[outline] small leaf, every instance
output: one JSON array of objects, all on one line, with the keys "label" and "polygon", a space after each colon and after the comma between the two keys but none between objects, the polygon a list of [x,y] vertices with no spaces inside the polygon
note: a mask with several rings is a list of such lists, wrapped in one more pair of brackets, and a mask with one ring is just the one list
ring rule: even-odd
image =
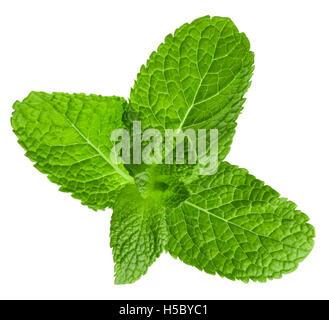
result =
[{"label": "small leaf", "polygon": [[155,194],[147,199],[141,197],[136,186],[132,185],[124,188],[118,197],[114,207],[111,223],[111,246],[113,249],[113,257],[115,264],[115,283],[120,284],[133,283],[146,273],[148,268],[161,254],[167,241],[167,232],[165,220],[165,210],[161,203]]}]

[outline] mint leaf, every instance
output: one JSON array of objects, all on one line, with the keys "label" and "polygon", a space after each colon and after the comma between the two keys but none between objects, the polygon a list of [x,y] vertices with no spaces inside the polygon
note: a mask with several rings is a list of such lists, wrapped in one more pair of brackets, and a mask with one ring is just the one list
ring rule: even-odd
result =
[{"label": "mint leaf", "polygon": [[313,247],[314,228],[307,223],[309,219],[305,214],[296,209],[296,205],[284,198],[280,198],[278,193],[250,174],[245,170],[224,162],[220,167],[216,175],[203,177],[188,186],[191,196],[175,208],[167,208],[166,218],[169,232],[169,240],[166,248],[174,258],[178,257],[187,264],[194,266],[211,274],[218,274],[233,280],[237,279],[247,282],[251,280],[264,282],[268,279],[280,278],[283,274],[291,272],[297,268],[298,264],[309,254]]},{"label": "mint leaf", "polygon": [[26,156],[36,163],[35,167],[41,172],[46,174],[51,181],[61,186],[60,191],[72,193],[72,197],[81,200],[83,204],[95,210],[112,206],[119,191],[123,186],[133,182],[133,180],[123,166],[112,163],[110,159],[110,151],[114,145],[109,138],[113,129],[123,127],[122,118],[123,108],[126,103],[124,99],[116,97],[104,97],[95,95],[56,93],[50,94],[42,92],[31,92],[28,97],[21,102],[17,101],[14,105],[15,110],[11,120],[14,131],[17,136],[22,147],[27,151]]},{"label": "mint leaf", "polygon": [[227,18],[205,16],[185,25],[175,31],[174,35],[168,35],[157,51],[152,53],[146,65],[142,67],[131,93],[127,118],[131,121],[135,119],[142,121],[142,128],[175,129],[200,128],[204,129],[215,128],[219,129],[219,147],[220,161],[224,159],[229,150],[235,130],[236,120],[242,109],[242,105],[245,100],[243,96],[249,87],[253,68],[254,55],[250,50],[250,44],[245,34],[239,32],[231,20]]},{"label": "mint leaf", "polygon": [[132,185],[124,188],[120,194],[115,204],[111,222],[111,246],[113,249],[113,256],[115,264],[115,283],[120,284],[133,283],[146,273],[148,268],[162,252],[167,241],[167,232],[165,220],[165,210],[160,201],[156,192],[145,199],[141,197],[136,186]]},{"label": "mint leaf", "polygon": [[[129,104],[123,98],[80,94],[32,92],[27,98],[14,104],[14,112],[11,121],[15,134],[38,170],[46,174],[51,181],[61,186],[60,191],[68,192],[94,210],[114,207],[111,223],[111,244],[115,266],[115,284],[134,283],[147,272],[148,268],[165,249],[173,256],[210,274],[217,274],[232,279],[262,281],[277,278],[296,269],[299,263],[309,254],[313,247],[314,229],[308,222],[308,217],[296,208],[295,204],[282,197],[274,190],[242,169],[222,161],[228,153],[235,132],[236,122],[245,100],[244,95],[250,85],[254,60],[247,37],[239,32],[231,20],[227,18],[206,16],[184,25],[175,31],[174,35],[168,35],[157,51],[152,53],[146,65],[142,67],[131,93]],[[218,130],[218,149],[216,140],[208,139],[216,148],[207,147],[195,139],[194,133],[186,140],[204,151],[191,164],[183,157],[189,150],[186,143],[183,148],[182,139],[172,140],[172,146],[182,148],[179,160],[163,162],[154,160],[171,154],[169,150],[147,148],[150,161],[117,165],[111,160],[110,153],[116,142],[111,142],[110,137],[114,129],[125,128],[133,132],[133,121],[141,121],[142,129],[159,129],[163,135],[167,129],[173,129],[173,137],[188,129],[203,129],[203,137],[211,138],[210,129]],[[136,156],[127,153],[141,133],[138,127],[137,134],[129,137],[130,145],[122,153],[130,160]],[[153,139],[152,144],[162,139],[149,132],[144,141],[138,141],[137,145],[144,147]],[[204,168],[217,169],[217,159],[220,164],[217,174],[204,176]],[[211,163],[203,153],[211,155]]]}]

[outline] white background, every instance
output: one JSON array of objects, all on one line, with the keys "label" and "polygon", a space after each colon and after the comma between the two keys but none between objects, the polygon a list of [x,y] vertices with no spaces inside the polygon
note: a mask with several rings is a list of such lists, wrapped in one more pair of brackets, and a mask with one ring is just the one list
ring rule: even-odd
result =
[{"label": "white background", "polygon": [[[0,298],[59,299],[276,299],[316,299],[329,298],[329,228],[328,145],[329,129],[328,76],[329,38],[328,1],[272,1],[196,0],[136,1],[2,0],[0,4],[0,155]],[[130,88],[140,67],[168,34],[184,23],[206,14],[231,17],[240,30],[247,34],[256,57],[256,68],[243,113],[239,118],[236,136],[228,160],[232,163],[246,168],[253,174],[299,205],[300,209],[309,215],[317,233],[315,249],[295,272],[265,284],[236,282],[209,275],[163,254],[142,279],[132,285],[114,286],[113,264],[108,235],[109,231],[111,210],[95,213],[66,194],[59,192],[57,187],[35,169],[18,144],[10,126],[11,107],[14,101],[23,99],[31,90],[80,92],[129,97]]]}]

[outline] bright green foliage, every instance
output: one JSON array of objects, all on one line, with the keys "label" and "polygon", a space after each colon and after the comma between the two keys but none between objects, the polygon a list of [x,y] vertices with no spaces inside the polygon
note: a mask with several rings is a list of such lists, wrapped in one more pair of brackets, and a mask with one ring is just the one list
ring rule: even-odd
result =
[{"label": "bright green foliage", "polygon": [[207,16],[196,20],[189,24],[185,24],[175,31],[174,35],[168,35],[157,51],[152,53],[146,65],[142,67],[135,84],[131,92],[129,106],[130,119],[137,119],[142,121],[142,128],[175,129],[200,128],[204,129],[215,128],[219,129],[219,160],[223,160],[229,151],[235,129],[237,117],[242,109],[242,105],[245,100],[243,96],[249,87],[253,69],[254,56],[250,49],[250,44],[245,34],[239,32],[233,23],[229,18],[215,17],[211,18]]},{"label": "bright green foliage", "polygon": [[[155,191],[161,191],[161,199],[166,205],[173,206],[177,205],[189,196],[189,193],[185,186],[183,180],[187,181],[188,177],[183,175],[183,171],[181,176],[174,170],[180,166],[166,165],[151,165],[144,171],[135,175],[135,182],[140,191],[141,195],[145,198],[149,197]],[[194,173],[190,171],[188,165],[181,167],[186,174],[192,175]],[[194,181],[194,175],[191,180]]]},{"label": "bright green foliage", "polygon": [[12,118],[12,124],[14,131],[19,138],[19,142],[27,152],[26,156],[36,163],[35,167],[43,173],[47,174],[51,181],[61,186],[60,190],[64,192],[70,192],[74,198],[79,199],[86,205],[95,210],[112,206],[122,186],[134,182],[122,165],[113,164],[110,159],[110,151],[114,145],[109,138],[113,129],[123,127],[122,119],[123,107],[125,100],[117,97],[104,97],[95,95],[55,93],[51,94],[40,92],[33,92],[21,102],[15,102],[14,107],[15,111]]},{"label": "bright green foliage", "polygon": [[115,204],[111,222],[111,246],[113,249],[113,256],[115,264],[115,284],[122,284],[134,282],[147,272],[148,267],[159,257],[162,252],[167,241],[167,230],[165,222],[165,209],[159,200],[159,194],[155,192],[146,200],[141,197],[136,186],[131,185],[123,189]]},{"label": "bright green foliage", "polygon": [[[280,198],[278,193],[242,169],[222,161],[229,152],[235,130],[236,121],[245,100],[244,95],[250,84],[254,59],[247,37],[238,31],[231,19],[207,16],[184,25],[168,36],[141,69],[131,93],[129,104],[122,98],[79,94],[33,92],[21,102],[15,102],[12,125],[21,145],[38,170],[46,174],[51,181],[61,186],[60,191],[68,192],[94,210],[114,207],[111,223],[111,243],[115,265],[115,283],[120,284],[134,282],[147,272],[148,268],[165,249],[174,257],[211,274],[217,274],[232,279],[262,281],[277,278],[296,269],[298,264],[309,254],[313,247],[314,229],[308,223],[308,217],[296,209],[296,205],[284,198]],[[153,128],[162,131],[166,129],[218,129],[218,159],[220,163],[217,174],[210,176],[199,176],[199,165],[159,164],[117,165],[111,161],[110,152],[114,145],[110,138],[111,132],[118,128],[130,128],[134,120],[141,121],[142,129]]]},{"label": "bright green foliage", "polygon": [[284,198],[280,198],[278,193],[250,174],[245,170],[224,162],[220,166],[216,175],[212,176],[205,176],[188,186],[191,196],[175,208],[167,208],[167,222],[170,234],[168,243],[166,248],[174,257],[178,257],[184,262],[212,274],[216,273],[233,280],[238,279],[246,282],[250,279],[263,282],[267,279],[281,278],[282,274],[291,272],[296,269],[298,264],[309,254],[313,247],[314,230],[312,226],[307,223],[309,219],[306,215],[296,209],[296,205]]}]

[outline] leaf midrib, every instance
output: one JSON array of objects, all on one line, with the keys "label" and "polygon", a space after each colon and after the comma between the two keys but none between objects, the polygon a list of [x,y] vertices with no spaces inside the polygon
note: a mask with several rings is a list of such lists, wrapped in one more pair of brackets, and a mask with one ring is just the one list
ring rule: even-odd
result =
[{"label": "leaf midrib", "polygon": [[[188,201],[183,202],[188,205],[206,213],[228,224],[230,224],[238,228],[251,233],[258,237],[259,238],[261,237],[269,239],[273,241],[275,241],[286,246],[288,246],[289,245],[283,244],[283,242],[276,239],[272,238],[271,237],[259,234],[251,230],[247,229],[228,220],[218,216],[203,208]],[[232,234],[234,234],[232,230]]]},{"label": "leaf midrib", "polygon": [[[231,81],[230,81],[214,95],[204,100],[197,102],[198,103],[195,102],[202,84],[209,71],[212,64],[214,60],[217,60],[213,56],[207,70],[204,75],[203,77],[200,77],[200,81],[195,94],[192,102],[185,115],[183,120],[182,120],[178,130],[182,129],[188,116],[193,108],[197,105],[207,101],[217,96],[224,90],[235,80],[237,75],[240,73],[241,69],[236,73]],[[232,52],[236,49],[236,48],[241,42],[241,37],[234,47],[227,52],[224,56],[220,57],[220,59],[222,59],[226,57]],[[220,32],[220,35],[218,41],[220,40],[223,31],[229,21],[225,22]],[[199,70],[199,66],[197,63],[198,68]],[[200,71],[199,74],[201,76]]]},{"label": "leaf midrib", "polygon": [[87,143],[89,145],[109,164],[116,172],[124,178],[127,182],[132,183],[134,182],[134,179],[130,176],[124,172],[116,165],[109,159],[105,156],[103,152],[92,143],[79,129],[64,113],[62,115],[64,118],[76,131]]}]

